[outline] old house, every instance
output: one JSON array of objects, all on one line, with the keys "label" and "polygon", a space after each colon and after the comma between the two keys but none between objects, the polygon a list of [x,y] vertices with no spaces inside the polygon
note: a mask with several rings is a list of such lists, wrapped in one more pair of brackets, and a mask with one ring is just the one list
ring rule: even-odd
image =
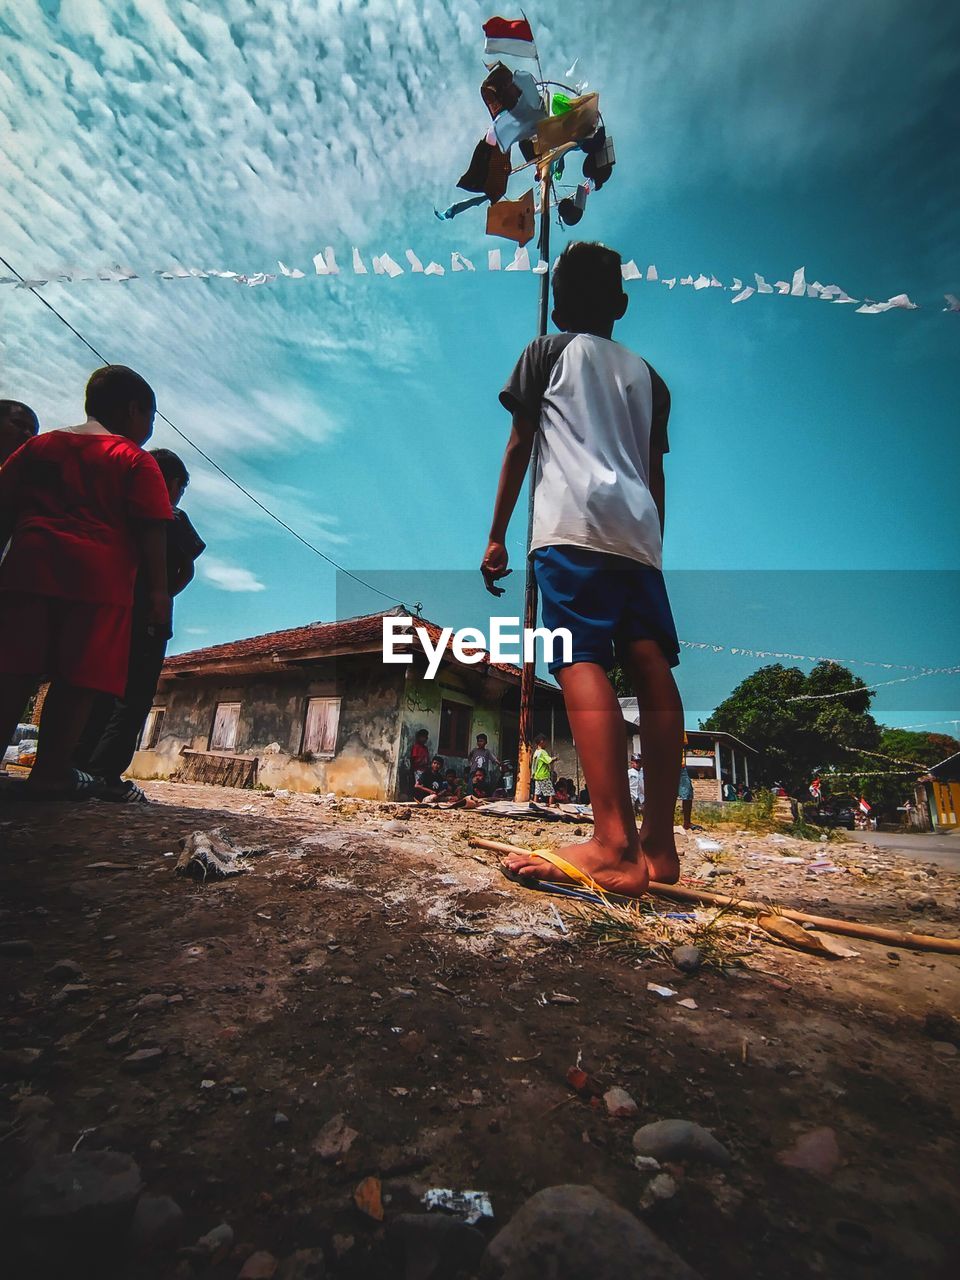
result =
[{"label": "old house", "polygon": [[[477,666],[458,662],[448,646],[435,679],[426,679],[427,660],[418,642],[413,643],[411,665],[385,665],[382,653],[383,613],[327,623],[315,623],[168,657],[131,771],[134,776],[313,791],[386,799],[410,795],[409,751],[417,729],[428,730],[430,750],[462,774],[477,733],[485,733],[496,756],[517,762],[520,668],[483,659]],[[574,750],[559,688],[548,681],[537,681],[534,727],[553,741],[560,772],[575,773]],[[417,618],[436,645],[441,628]]]},{"label": "old house", "polygon": [[[687,729],[684,761],[693,785],[695,800],[699,802],[721,802],[723,783],[729,782],[735,787],[740,783],[750,786],[757,784],[759,752],[728,733]],[[631,751],[642,754],[642,742],[637,698],[619,698],[632,744]]]},{"label": "old house", "polygon": [[956,830],[960,825],[960,757],[952,757],[932,767],[928,774],[918,779],[916,785],[916,819],[911,824],[923,830]]}]

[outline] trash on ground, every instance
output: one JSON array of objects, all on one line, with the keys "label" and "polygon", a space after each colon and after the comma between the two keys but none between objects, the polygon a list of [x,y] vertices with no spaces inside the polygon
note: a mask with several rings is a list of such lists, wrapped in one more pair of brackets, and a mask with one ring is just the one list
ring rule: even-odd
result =
[{"label": "trash on ground", "polygon": [[358,1184],[353,1193],[353,1199],[357,1208],[366,1215],[376,1221],[383,1221],[384,1215],[382,1200],[380,1179],[370,1176],[365,1178]]},{"label": "trash on ground", "polygon": [[461,1217],[469,1224],[473,1224],[484,1218],[493,1219],[494,1213],[489,1194],[484,1191],[471,1190],[457,1191],[445,1188],[434,1188],[427,1191],[422,1198],[422,1202],[428,1210],[441,1209]]},{"label": "trash on ground", "polygon": [[652,993],[656,994],[663,998],[671,998],[677,994],[676,990],[655,983],[647,982],[647,990]]},{"label": "trash on ground", "polygon": [[248,870],[243,858],[264,851],[238,848],[222,835],[220,827],[211,830],[194,832],[180,840],[181,852],[175,867],[175,873],[204,882],[209,879],[220,879],[244,873]]},{"label": "trash on ground", "polygon": [[757,917],[757,924],[766,933],[778,941],[799,950],[833,959],[858,957],[859,953],[850,949],[819,933],[805,928],[796,922],[782,916],[773,914],[762,914]]}]

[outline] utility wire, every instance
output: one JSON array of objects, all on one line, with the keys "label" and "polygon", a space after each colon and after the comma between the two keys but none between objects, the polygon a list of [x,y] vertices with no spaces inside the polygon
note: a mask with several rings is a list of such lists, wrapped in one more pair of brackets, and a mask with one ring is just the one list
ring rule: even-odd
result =
[{"label": "utility wire", "polygon": [[[156,416],[189,445],[213,468],[267,516],[309,550],[328,563],[338,571],[367,589],[389,600],[402,605],[404,602],[368,582],[345,568],[311,542],[269,508],[229,473],[161,411],[157,410]],[[105,365],[112,363],[46,299],[35,289],[7,259],[0,255],[0,262],[19,279],[42,304],[89,350]]]}]

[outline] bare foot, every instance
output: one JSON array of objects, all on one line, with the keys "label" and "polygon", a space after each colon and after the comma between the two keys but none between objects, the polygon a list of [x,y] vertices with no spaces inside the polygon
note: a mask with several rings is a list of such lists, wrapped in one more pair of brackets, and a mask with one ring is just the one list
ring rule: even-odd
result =
[{"label": "bare foot", "polygon": [[[596,883],[609,892],[627,896],[639,897],[645,894],[650,877],[645,859],[636,852],[625,848],[611,848],[593,839],[584,843],[568,845],[554,851],[561,857],[589,875]],[[505,865],[512,872],[531,879],[554,881],[564,883],[575,883],[558,868],[542,859],[532,855],[510,854],[505,859]]]},{"label": "bare foot", "polygon": [[649,880],[664,884],[676,884],[680,877],[680,863],[672,830],[663,837],[655,840],[641,828],[640,839],[643,856],[649,870]]}]

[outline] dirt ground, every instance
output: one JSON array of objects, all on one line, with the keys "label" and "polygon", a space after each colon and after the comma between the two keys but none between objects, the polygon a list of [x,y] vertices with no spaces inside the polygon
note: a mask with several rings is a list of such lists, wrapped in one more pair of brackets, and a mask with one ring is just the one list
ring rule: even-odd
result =
[{"label": "dirt ground", "polygon": [[[512,885],[498,873],[495,856],[469,847],[471,833],[532,846],[563,843],[573,828],[416,810],[405,823],[377,804],[152,783],[149,806],[7,804],[0,813],[3,878],[0,941],[30,944],[0,956],[3,1078],[0,1082],[0,1159],[6,1190],[44,1152],[110,1148],[135,1157],[149,1193],[171,1195],[185,1211],[184,1244],[226,1221],[238,1242],[227,1259],[204,1270],[169,1249],[119,1265],[124,1280],[203,1276],[233,1280],[254,1248],[284,1258],[298,1248],[323,1247],[332,1277],[400,1277],[384,1227],[355,1208],[353,1190],[368,1174],[382,1179],[386,1224],[435,1187],[488,1191],[496,1218],[480,1227],[490,1237],[535,1190],[563,1182],[590,1183],[639,1216],[706,1279],[733,1277],[952,1277],[960,1274],[957,1013],[960,1008],[960,958],[846,940],[860,955],[831,961],[786,949],[744,928],[739,964],[683,975],[670,962],[600,949],[561,901]],[[826,845],[727,831],[704,833],[721,844],[713,887],[790,906],[947,936],[959,933],[960,878],[851,841]],[[673,1193],[656,1200],[630,1144],[638,1125],[675,1116],[707,1126],[734,1156],[724,1170],[695,1162],[668,1164]],[[243,876],[199,885],[173,873],[179,838],[217,826],[238,845],[261,849]],[[817,1173],[784,1165],[777,1157],[803,1134],[827,1126],[835,1132],[840,1164]],[[639,1106],[635,1119],[616,1118],[570,1089],[566,1072],[578,1062],[604,1086],[621,1085]],[[317,1154],[320,1131],[339,1114],[358,1136],[338,1158]],[[708,863],[693,835],[682,840],[685,878]],[[131,1072],[129,1055],[153,1046],[164,1051],[146,1071]],[[825,854],[841,870],[817,874],[808,864]],[[677,992],[667,998],[647,990],[650,981]]]}]

